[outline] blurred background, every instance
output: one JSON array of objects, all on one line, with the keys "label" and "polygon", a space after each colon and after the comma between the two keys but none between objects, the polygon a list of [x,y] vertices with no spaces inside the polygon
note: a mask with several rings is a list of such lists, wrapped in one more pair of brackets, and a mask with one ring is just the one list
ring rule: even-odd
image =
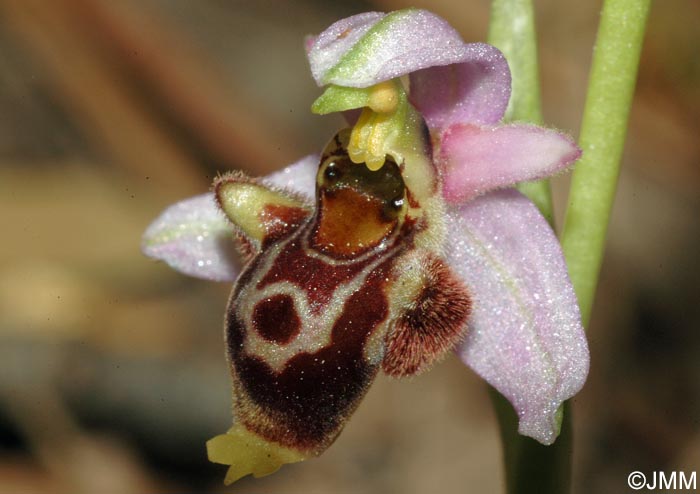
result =
[{"label": "blurred background", "polygon": [[[230,286],[190,279],[140,255],[141,232],[170,203],[207,190],[214,175],[233,168],[262,175],[319,149],[341,124],[337,118],[312,116],[308,107],[319,93],[310,76],[303,50],[303,36],[319,32],[338,18],[368,10],[393,10],[411,5],[404,0],[349,1],[121,0],[0,0],[0,493],[147,493],[154,492],[341,493],[502,492],[503,479],[498,432],[484,383],[452,357],[424,376],[400,382],[380,377],[339,439],[324,455],[260,480],[246,478],[227,490],[222,483],[225,467],[207,463],[204,442],[230,425],[229,379],[222,346],[222,316]],[[700,317],[699,282],[700,90],[700,2],[681,0],[653,3],[600,288],[589,333],[593,364],[586,387],[575,399],[574,492],[626,492],[629,472],[700,469]],[[578,134],[600,2],[536,1],[545,122]],[[412,5],[426,7],[449,20],[469,42],[486,39],[489,1],[415,0]],[[567,188],[566,175],[555,183],[560,226]]]}]

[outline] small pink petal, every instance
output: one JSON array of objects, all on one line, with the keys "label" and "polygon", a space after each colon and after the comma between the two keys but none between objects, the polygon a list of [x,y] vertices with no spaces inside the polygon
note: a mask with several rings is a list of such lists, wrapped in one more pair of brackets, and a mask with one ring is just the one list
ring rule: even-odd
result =
[{"label": "small pink petal", "polygon": [[319,156],[314,154],[305,157],[281,170],[273,173],[267,176],[263,179],[266,184],[276,187],[286,189],[293,192],[301,194],[310,199],[315,198],[316,179],[319,163]]},{"label": "small pink petal", "polygon": [[472,291],[473,309],[467,338],[458,350],[461,359],[506,397],[513,405],[520,419],[519,432],[546,444],[551,444],[558,434],[557,411],[562,403],[576,394],[584,384],[589,367],[589,352],[576,300],[559,244],[549,226],[532,203],[514,189],[489,193],[449,212],[453,251],[447,256],[452,268]]},{"label": "small pink petal", "polygon": [[511,74],[505,58],[497,48],[483,43],[464,44],[461,56],[450,65],[429,67],[412,73],[410,77],[410,100],[421,113],[432,131],[443,128],[457,122],[483,125],[496,123],[501,120],[507,107],[511,91]]},{"label": "small pink petal", "polygon": [[163,261],[176,270],[195,277],[216,281],[233,281],[240,270],[240,266],[233,242],[232,227],[217,205],[213,193],[207,193],[181,201],[168,207],[146,230],[142,238],[142,250],[145,255]]},{"label": "small pink petal", "polygon": [[438,162],[443,174],[444,194],[447,201],[454,204],[462,203],[489,190],[513,186],[516,182],[535,180],[549,176],[567,167],[580,157],[581,151],[570,137],[560,132],[531,125],[516,124],[492,128],[461,124],[455,124],[446,129],[440,137]]}]

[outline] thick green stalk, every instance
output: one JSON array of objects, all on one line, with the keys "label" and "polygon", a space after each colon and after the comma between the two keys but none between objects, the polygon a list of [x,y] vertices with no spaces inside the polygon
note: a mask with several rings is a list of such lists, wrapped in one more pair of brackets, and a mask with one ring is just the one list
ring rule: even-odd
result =
[{"label": "thick green stalk", "polygon": [[[575,170],[562,242],[571,275],[581,308],[584,324],[587,325],[598,276],[609,216],[615,191],[620,161],[648,9],[650,0],[606,0],[601,18],[580,140],[585,155]],[[517,434],[517,419],[510,404],[493,389],[491,394],[500,426],[506,466],[507,491],[511,494],[540,493],[567,493],[570,488],[572,443],[570,406],[565,402],[561,434],[554,445],[546,447]],[[513,74],[513,94],[506,118],[514,120],[541,121],[535,37],[532,5],[529,0],[494,0],[489,39],[506,54]],[[535,184],[526,191],[551,222],[552,215],[551,198],[548,184]]]},{"label": "thick green stalk", "polygon": [[[545,446],[532,439],[518,434],[518,419],[510,403],[491,387],[491,398],[498,419],[503,447],[507,493],[512,494],[561,494],[570,490],[572,436],[570,408],[565,404],[560,435],[554,445]],[[534,16],[531,0],[493,0],[488,41],[502,51],[507,58],[512,76],[512,93],[505,119],[510,120],[519,120],[538,124],[542,123]],[[548,180],[520,184],[519,189],[534,202],[552,226],[554,220],[550,186]]]},{"label": "thick green stalk", "polygon": [[593,59],[579,142],[584,154],[574,170],[562,237],[562,244],[570,275],[578,298],[584,325],[588,325],[603,254],[608,224],[619,174],[620,160],[626,136],[628,117],[636,80],[637,71],[650,0],[606,0],[603,9]]},{"label": "thick green stalk", "polygon": [[[512,92],[505,118],[506,121],[517,120],[538,124],[542,124],[536,38],[533,8],[530,0],[493,0],[488,38],[488,42],[501,50],[507,58],[512,76]],[[545,180],[520,184],[518,188],[534,202],[551,225],[554,219],[551,192],[549,181]]]},{"label": "thick green stalk", "polygon": [[563,406],[563,416],[560,435],[553,445],[545,446],[530,438],[518,434],[518,418],[510,403],[494,388],[489,388],[491,398],[499,424],[503,449],[506,479],[506,489],[509,494],[564,494],[570,491],[573,444],[571,410],[568,401]]}]

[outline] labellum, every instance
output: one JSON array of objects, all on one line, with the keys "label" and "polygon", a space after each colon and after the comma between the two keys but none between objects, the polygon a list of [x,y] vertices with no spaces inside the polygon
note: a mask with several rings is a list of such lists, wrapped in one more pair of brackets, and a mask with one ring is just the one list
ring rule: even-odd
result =
[{"label": "labellum", "polygon": [[[226,310],[225,341],[233,382],[233,428],[207,442],[210,461],[229,465],[226,484],[247,475],[264,476],[284,465],[319,455],[334,441],[379,371],[395,377],[419,374],[455,347],[462,360],[514,404],[520,433],[551,445],[559,433],[561,404],[582,389],[590,358],[575,296],[557,238],[534,205],[511,187],[520,182],[542,178],[567,169],[581,154],[573,139],[558,131],[520,123],[501,124],[509,99],[511,78],[506,60],[496,48],[482,43],[465,43],[445,20],[425,10],[408,9],[388,14],[369,12],[336,22],[306,45],[313,78],[325,90],[311,107],[318,114],[342,112],[355,124],[333,138],[318,161],[308,157],[263,180],[232,172],[215,180],[213,193],[187,199],[167,208],[144,232],[143,252],[189,275],[217,281],[236,281]],[[242,271],[228,254],[232,229],[245,265]]]},{"label": "labellum", "polygon": [[250,260],[233,288],[227,309],[225,326],[227,353],[233,380],[233,428],[208,442],[210,460],[231,466],[225,482],[230,483],[251,472],[256,477],[272,473],[284,463],[296,462],[320,454],[333,442],[380,370],[395,377],[418,374],[445,355],[464,335],[471,300],[463,284],[454,276],[441,257],[445,235],[444,212],[440,181],[431,159],[430,143],[425,139],[400,161],[389,155],[377,171],[354,162],[348,154],[350,128],[338,133],[322,153],[317,175],[315,204],[239,173],[222,176],[215,183],[215,193],[221,208],[235,226],[243,250]]}]

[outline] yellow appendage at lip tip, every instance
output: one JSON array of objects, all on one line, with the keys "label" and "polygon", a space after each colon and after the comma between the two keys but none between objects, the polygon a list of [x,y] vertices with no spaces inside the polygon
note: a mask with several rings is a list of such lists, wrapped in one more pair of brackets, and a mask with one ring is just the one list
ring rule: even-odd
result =
[{"label": "yellow appendage at lip tip", "polygon": [[224,481],[226,486],[249,474],[257,478],[272,474],[285,464],[299,462],[304,460],[309,456],[302,453],[268,441],[249,431],[240,424],[236,424],[226,433],[215,437],[206,442],[209,461],[230,466]]}]

